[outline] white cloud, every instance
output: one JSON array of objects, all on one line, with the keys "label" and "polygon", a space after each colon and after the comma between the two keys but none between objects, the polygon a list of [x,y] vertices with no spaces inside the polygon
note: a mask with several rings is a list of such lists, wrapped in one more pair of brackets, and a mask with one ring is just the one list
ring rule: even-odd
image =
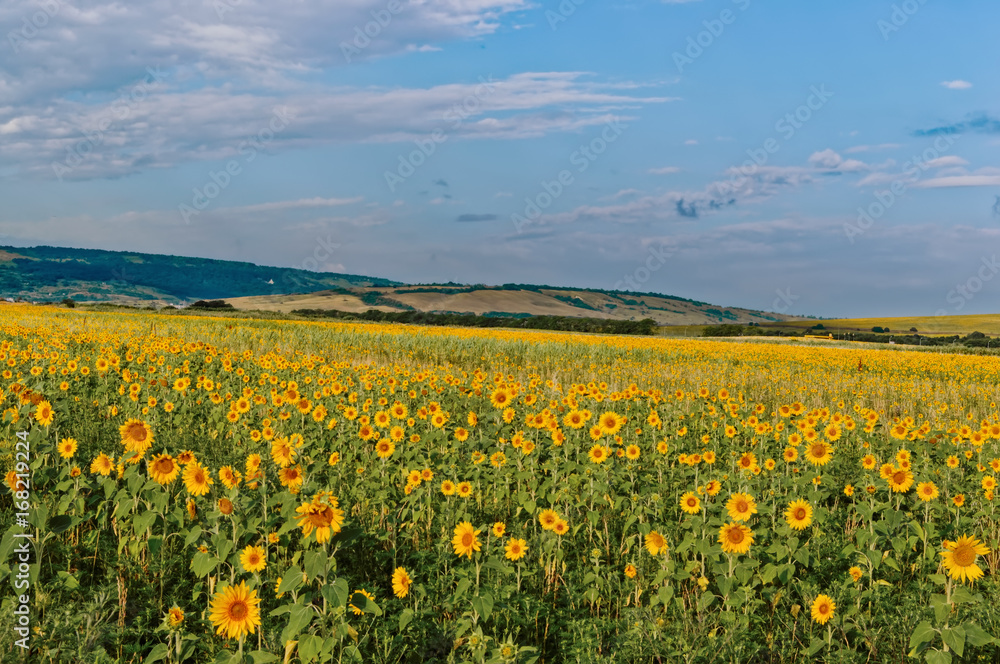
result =
[{"label": "white cloud", "polygon": [[672,174],[680,172],[682,170],[678,167],[672,166],[666,166],[668,167],[653,168],[648,170],[648,173],[652,174],[661,175]]},{"label": "white cloud", "polygon": [[341,206],[362,202],[364,197],[346,198],[327,198],[313,197],[315,198],[273,202],[230,208],[226,209],[232,212],[248,213],[277,211],[294,209]]},{"label": "white cloud", "polygon": [[882,143],[884,144],[872,145],[860,145],[851,147],[845,150],[845,153],[851,154],[863,152],[896,149],[903,147],[901,144],[893,143]]},{"label": "white cloud", "polygon": [[[63,99],[28,105],[0,107],[0,131],[5,132],[0,155],[26,173],[45,178],[54,177],[54,163],[68,167],[61,178],[78,179],[115,176],[192,161],[242,159],[249,149],[275,151],[329,144],[355,142],[390,143],[426,139],[435,131],[460,139],[525,139],[601,125],[615,118],[630,119],[629,110],[669,101],[669,97],[641,96],[621,91],[616,83],[608,89],[581,72],[527,72],[496,80],[485,76],[479,81],[446,84],[427,88],[332,88],[318,85],[290,84],[282,92],[241,92],[225,86],[190,89],[167,76],[138,100],[122,106],[113,100],[103,105]],[[269,131],[276,112],[282,115],[281,130]],[[258,136],[259,148],[248,147],[247,138]]]},{"label": "white cloud", "polygon": [[962,158],[955,155],[947,155],[923,162],[926,167],[931,168],[942,168],[968,165],[969,162]]},{"label": "white cloud", "polygon": [[960,175],[958,176],[953,176],[933,178],[916,183],[916,188],[935,188],[958,187],[1000,187],[1000,175]]},{"label": "white cloud", "polygon": [[973,87],[971,83],[967,81],[961,80],[953,80],[951,81],[945,81],[941,82],[942,86],[952,90],[961,90],[968,89]]}]

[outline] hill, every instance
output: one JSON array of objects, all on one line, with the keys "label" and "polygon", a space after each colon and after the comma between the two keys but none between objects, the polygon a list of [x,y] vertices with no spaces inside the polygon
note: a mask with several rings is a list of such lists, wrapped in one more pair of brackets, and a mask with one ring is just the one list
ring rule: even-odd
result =
[{"label": "hill", "polygon": [[65,248],[45,246],[22,248],[2,246],[0,250],[0,296],[36,301],[70,299],[88,301],[109,301],[136,304],[180,304],[191,300],[312,291],[334,288],[380,285],[390,286],[396,283],[390,280],[343,274],[314,272],[296,269],[259,266],[252,263],[143,253]]},{"label": "hill", "polygon": [[416,311],[436,313],[467,313],[489,316],[557,316],[620,320],[654,319],[659,325],[694,325],[723,323],[780,322],[797,319],[793,317],[734,307],[723,307],[678,297],[654,293],[631,293],[593,289],[579,289],[517,284],[497,286],[445,284],[362,288],[328,290],[313,293],[233,298],[226,300],[236,308],[286,312],[306,309],[317,310],[334,310],[357,313],[373,309],[381,311]]},{"label": "hill", "polygon": [[39,246],[28,248],[0,247],[0,297],[37,301],[57,301],[67,298],[83,302],[107,302],[134,305],[185,305],[197,300],[223,299],[237,308],[288,313],[305,309],[359,313],[373,309],[386,312],[460,313],[502,317],[552,316],[631,321],[653,319],[660,325],[707,325],[723,323],[777,323],[798,319],[788,316],[713,304],[657,293],[637,293],[518,284],[497,286],[449,284],[405,285],[382,278],[263,266],[242,262],[141,253]]}]

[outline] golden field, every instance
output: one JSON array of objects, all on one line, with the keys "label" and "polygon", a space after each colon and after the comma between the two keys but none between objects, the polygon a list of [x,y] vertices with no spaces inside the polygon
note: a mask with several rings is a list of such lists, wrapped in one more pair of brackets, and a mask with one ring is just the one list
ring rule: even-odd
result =
[{"label": "golden field", "polygon": [[5,491],[0,563],[3,619],[14,626],[20,601],[15,534],[31,534],[29,641],[25,650],[10,629],[0,639],[3,661],[62,662],[740,662],[997,661],[1000,612],[995,606],[1000,528],[994,493],[1000,465],[1000,359],[984,356],[777,343],[596,336],[556,333],[82,312],[13,305],[0,308]]}]

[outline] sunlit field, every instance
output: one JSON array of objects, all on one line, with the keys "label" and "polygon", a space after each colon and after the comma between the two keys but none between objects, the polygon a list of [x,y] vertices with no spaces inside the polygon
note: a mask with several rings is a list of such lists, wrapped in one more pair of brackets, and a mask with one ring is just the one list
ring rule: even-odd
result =
[{"label": "sunlit field", "polygon": [[332,323],[311,323],[83,312],[7,304],[0,309],[3,417],[2,606],[4,624],[26,626],[28,651],[13,628],[0,634],[1,660],[41,662],[808,662],[997,661],[1000,523],[994,494],[1000,466],[1000,358],[841,347]]}]

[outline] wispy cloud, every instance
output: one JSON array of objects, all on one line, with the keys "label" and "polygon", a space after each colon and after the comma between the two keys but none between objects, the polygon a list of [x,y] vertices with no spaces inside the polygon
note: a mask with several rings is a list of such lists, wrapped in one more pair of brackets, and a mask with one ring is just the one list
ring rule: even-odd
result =
[{"label": "wispy cloud", "polygon": [[982,114],[971,118],[967,120],[928,129],[918,130],[914,132],[914,136],[931,136],[970,133],[990,133],[988,134],[1000,133],[1000,120],[985,114]]},{"label": "wispy cloud", "polygon": [[951,81],[945,81],[941,82],[941,85],[946,88],[953,90],[964,90],[973,87],[971,83],[967,81],[961,80],[953,80]]}]

